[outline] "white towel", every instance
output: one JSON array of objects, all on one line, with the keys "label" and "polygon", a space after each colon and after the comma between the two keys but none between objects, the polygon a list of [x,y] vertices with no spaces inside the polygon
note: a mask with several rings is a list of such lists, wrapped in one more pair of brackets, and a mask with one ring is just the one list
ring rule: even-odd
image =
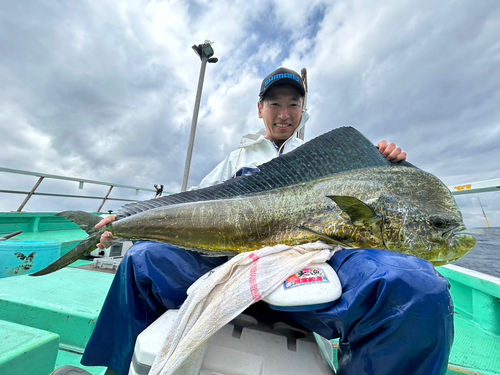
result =
[{"label": "white towel", "polygon": [[207,340],[218,330],[236,317],[252,304],[260,300],[276,289],[291,275],[312,264],[326,262],[340,247],[333,247],[320,242],[295,246],[279,245],[272,247],[266,247],[260,250],[239,254],[222,265],[210,276],[196,282],[191,289],[190,294],[182,306],[171,331],[167,336],[163,345],[156,357],[149,374],[154,375],[184,375],[183,362],[191,353],[201,346],[206,345]]}]

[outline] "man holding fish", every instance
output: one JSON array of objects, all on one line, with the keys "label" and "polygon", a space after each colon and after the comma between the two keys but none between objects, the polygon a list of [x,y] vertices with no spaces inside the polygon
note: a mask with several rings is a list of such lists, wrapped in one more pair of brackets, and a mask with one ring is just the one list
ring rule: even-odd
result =
[{"label": "man holding fish", "polygon": [[[445,374],[453,338],[453,305],[449,294],[447,281],[438,274],[430,263],[421,259],[385,250],[363,249],[348,249],[335,253],[329,262],[338,275],[343,287],[343,294],[331,308],[310,312],[283,313],[296,322],[328,339],[339,338],[338,374],[375,375],[434,375]],[[144,241],[136,243],[125,256],[118,270],[82,359],[83,365],[108,367],[108,374],[127,375],[136,338],[144,329],[167,310],[179,308],[185,299],[188,287],[205,273],[226,261],[226,257],[206,257],[199,253],[180,249],[168,244]],[[258,172],[258,166],[298,147],[303,143],[296,135],[305,122],[304,100],[305,89],[300,75],[292,70],[280,67],[262,81],[258,105],[258,114],[266,128],[258,133],[245,136],[238,150],[234,151],[203,180],[199,188],[215,185],[231,178]],[[383,141],[378,144],[379,151],[391,162],[406,160],[406,154],[394,144]],[[110,215],[95,227],[102,228],[116,218]],[[98,247],[110,246],[109,237],[104,234]]]}]

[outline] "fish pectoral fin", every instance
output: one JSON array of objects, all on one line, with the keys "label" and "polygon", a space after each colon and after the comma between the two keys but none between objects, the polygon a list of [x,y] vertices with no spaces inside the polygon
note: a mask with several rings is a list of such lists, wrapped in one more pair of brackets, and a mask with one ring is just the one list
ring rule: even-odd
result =
[{"label": "fish pectoral fin", "polygon": [[332,243],[340,246],[345,248],[350,247],[345,244],[329,236],[315,231],[311,229],[304,226],[298,226],[299,229],[306,231],[319,237],[326,241],[328,243]]},{"label": "fish pectoral fin", "polygon": [[346,196],[328,196],[328,198],[332,199],[349,217],[351,221],[354,226],[361,226],[372,225],[376,221],[381,220],[373,209],[360,200],[354,197]]}]

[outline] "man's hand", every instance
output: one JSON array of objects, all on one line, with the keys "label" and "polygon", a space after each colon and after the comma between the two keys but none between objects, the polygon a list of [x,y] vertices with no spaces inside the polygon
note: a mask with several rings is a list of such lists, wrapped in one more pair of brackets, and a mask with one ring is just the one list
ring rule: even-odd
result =
[{"label": "man's hand", "polygon": [[392,143],[388,144],[388,142],[384,140],[382,140],[382,141],[378,143],[377,147],[382,155],[392,162],[397,162],[406,160],[407,156],[407,152],[402,152],[401,148],[396,146],[396,144]]},{"label": "man's hand", "polygon": [[[100,242],[97,246],[98,248],[103,249],[111,247],[114,243],[112,239],[113,235],[111,232],[107,231],[103,233],[101,237]],[[97,224],[96,224],[95,228],[99,229],[111,223],[116,220],[116,215],[110,215],[102,220]]]}]

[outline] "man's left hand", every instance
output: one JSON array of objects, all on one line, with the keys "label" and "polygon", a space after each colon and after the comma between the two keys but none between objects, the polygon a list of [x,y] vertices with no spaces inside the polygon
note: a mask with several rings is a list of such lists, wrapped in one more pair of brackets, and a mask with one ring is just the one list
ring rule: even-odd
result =
[{"label": "man's left hand", "polygon": [[402,152],[402,149],[395,144],[394,143],[390,143],[390,145],[387,141],[383,140],[382,141],[378,143],[377,147],[382,155],[392,162],[398,162],[406,160],[407,156],[407,152]]}]

